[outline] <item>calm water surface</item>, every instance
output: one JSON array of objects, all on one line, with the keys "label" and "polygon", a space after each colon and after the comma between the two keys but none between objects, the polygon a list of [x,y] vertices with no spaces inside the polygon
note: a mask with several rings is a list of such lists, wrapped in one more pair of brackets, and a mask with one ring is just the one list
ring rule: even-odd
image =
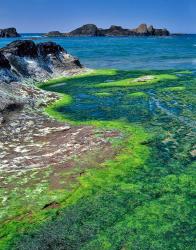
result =
[{"label": "calm water surface", "polygon": [[[61,45],[70,53],[80,58],[81,62],[86,66],[92,68],[105,68],[128,69],[196,69],[196,35],[173,36],[169,37],[125,37],[121,38],[99,37],[65,38],[44,38],[40,37],[40,34],[23,34],[22,39],[29,39],[34,38],[36,42],[55,41]],[[0,39],[0,47],[4,46],[15,39]]]}]

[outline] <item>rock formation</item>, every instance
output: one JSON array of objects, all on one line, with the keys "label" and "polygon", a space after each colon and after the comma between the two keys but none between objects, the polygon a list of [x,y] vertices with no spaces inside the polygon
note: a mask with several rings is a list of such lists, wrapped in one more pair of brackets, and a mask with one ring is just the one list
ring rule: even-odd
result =
[{"label": "rock formation", "polygon": [[8,28],[6,29],[0,29],[0,38],[7,38],[16,37],[20,37],[20,34],[18,34],[15,28]]},{"label": "rock formation", "polygon": [[60,46],[55,43],[51,42],[35,44],[33,41],[29,40],[20,41],[15,41],[0,49],[0,124],[4,121],[4,117],[7,112],[8,111],[20,108],[27,104],[34,107],[36,101],[42,103],[46,103],[52,98],[48,98],[48,93],[40,90],[33,86],[28,84],[29,82],[40,81],[55,77],[66,75],[71,72],[74,73],[83,70],[83,69],[78,59],[70,55]]},{"label": "rock formation", "polygon": [[77,69],[82,67],[78,59],[70,55],[60,46],[55,43],[51,42],[35,44],[33,41],[29,40],[20,41],[15,41],[9,44],[5,47],[0,50],[0,81],[6,82],[15,81],[20,81],[24,79],[30,79],[36,81],[44,80],[61,75],[67,70],[73,69]]},{"label": "rock formation", "polygon": [[133,29],[126,29],[120,26],[118,26],[112,25],[110,28],[106,29],[102,29],[93,24],[86,24],[68,33],[52,32],[47,33],[49,34],[45,34],[45,36],[55,37],[56,36],[69,36],[73,37],[86,36],[132,36],[169,36],[170,32],[166,29],[157,29],[152,26],[153,25],[148,26],[145,24],[140,24],[137,28]]},{"label": "rock formation", "polygon": [[102,35],[100,31],[100,29],[98,29],[96,25],[92,24],[87,24],[85,25],[84,25],[81,27],[74,30],[67,34],[69,36],[98,36]]},{"label": "rock formation", "polygon": [[60,37],[65,36],[65,34],[58,31],[52,31],[48,33],[43,36],[50,37]]},{"label": "rock formation", "polygon": [[131,34],[130,30],[122,28],[121,26],[117,26],[113,25],[108,29],[104,29],[100,30],[102,35],[105,36],[127,36],[131,35]]},{"label": "rock formation", "polygon": [[146,24],[142,24],[137,27],[137,28],[132,30],[132,32],[138,35],[143,36],[169,36],[170,34],[168,30],[166,29],[155,29],[152,25],[148,26]]}]

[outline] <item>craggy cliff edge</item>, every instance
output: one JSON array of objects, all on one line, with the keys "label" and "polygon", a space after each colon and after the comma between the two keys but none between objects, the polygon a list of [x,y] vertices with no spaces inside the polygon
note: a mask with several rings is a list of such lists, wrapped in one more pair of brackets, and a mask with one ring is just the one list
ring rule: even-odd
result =
[{"label": "craggy cliff edge", "polygon": [[127,29],[120,26],[112,25],[110,28],[106,29],[98,28],[96,25],[92,24],[86,24],[68,33],[62,33],[58,31],[52,31],[44,35],[44,36],[51,37],[59,37],[66,36],[70,37],[85,36],[169,36],[170,32],[166,29],[158,29],[153,27],[152,25],[148,26],[145,24],[140,24],[137,28],[131,29]]}]

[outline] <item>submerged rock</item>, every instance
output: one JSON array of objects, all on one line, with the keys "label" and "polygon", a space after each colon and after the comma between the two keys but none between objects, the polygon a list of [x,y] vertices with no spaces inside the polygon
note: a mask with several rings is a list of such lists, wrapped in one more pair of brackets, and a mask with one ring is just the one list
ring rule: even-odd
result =
[{"label": "submerged rock", "polygon": [[5,29],[0,29],[0,38],[4,38],[15,37],[20,37],[20,34],[18,34],[15,28],[7,28]]}]

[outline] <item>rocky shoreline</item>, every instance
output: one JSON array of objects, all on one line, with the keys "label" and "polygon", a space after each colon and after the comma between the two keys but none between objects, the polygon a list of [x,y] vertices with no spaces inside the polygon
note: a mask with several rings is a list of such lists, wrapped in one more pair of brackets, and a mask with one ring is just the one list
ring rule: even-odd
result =
[{"label": "rocky shoreline", "polygon": [[44,81],[48,79],[82,72],[87,70],[83,68],[78,59],[70,55],[60,46],[54,43],[40,43],[36,45],[33,41],[27,40],[22,41],[16,41],[9,44],[0,50],[0,121],[3,122],[3,115],[7,110],[12,109],[12,110],[25,105],[34,106],[36,102],[45,103],[47,99],[48,93],[40,90],[36,88],[34,83],[40,81]]},{"label": "rocky shoreline", "polygon": [[59,99],[58,95],[54,93],[41,90],[35,86],[35,82],[42,81],[55,77],[75,75],[87,71],[80,63],[78,59],[70,55],[60,46],[54,43],[41,43],[36,45],[33,41],[17,41],[10,44],[0,50],[0,154],[1,164],[0,171],[20,171],[25,169],[42,168],[46,167],[50,165],[61,167],[65,167],[70,164],[70,159],[76,156],[78,157],[84,153],[99,149],[103,151],[109,146],[107,140],[103,138],[97,138],[94,128],[87,126],[74,127],[54,120],[43,113],[43,107],[54,101]]},{"label": "rocky shoreline", "polygon": [[137,28],[131,29],[127,29],[120,26],[113,25],[109,28],[107,29],[99,28],[94,24],[86,24],[72,31],[67,33],[63,33],[58,31],[52,31],[44,35],[44,36],[49,37],[67,37],[88,36],[107,36],[157,36],[169,36],[170,32],[166,29],[159,29],[155,28],[151,25],[147,27],[147,24],[140,24]]}]

